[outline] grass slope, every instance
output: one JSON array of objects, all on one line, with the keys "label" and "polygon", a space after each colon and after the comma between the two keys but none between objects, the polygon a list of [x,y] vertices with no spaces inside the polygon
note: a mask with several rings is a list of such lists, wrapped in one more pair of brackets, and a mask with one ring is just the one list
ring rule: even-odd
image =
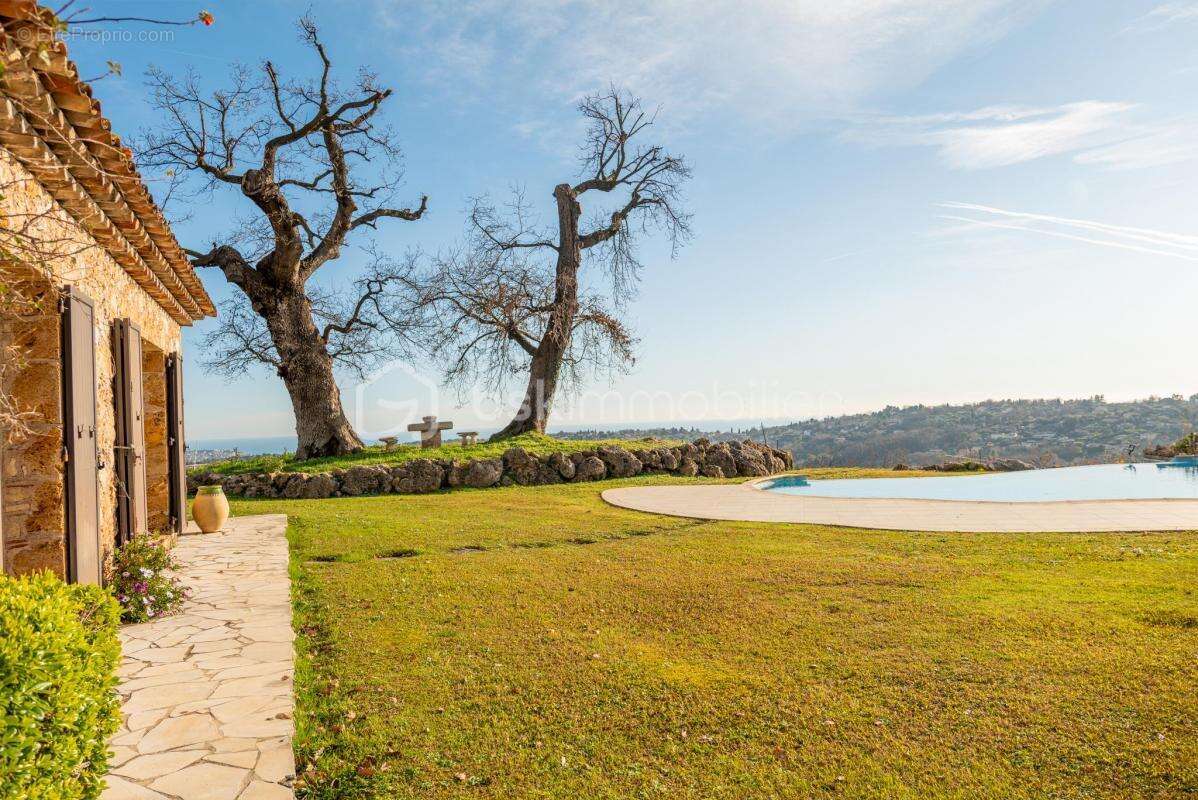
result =
[{"label": "grass slope", "polygon": [[1166,798],[1198,793],[1198,692],[1198,541],[1192,534],[931,534],[675,519],[612,508],[597,497],[603,487],[673,480],[659,477],[607,483],[317,501],[234,501],[236,513],[288,513],[300,640],[298,738],[303,794],[314,798],[974,798]]},{"label": "grass slope", "polygon": [[448,459],[468,459],[491,458],[500,456],[509,448],[518,446],[536,454],[567,453],[593,449],[605,445],[614,445],[634,450],[674,445],[678,442],[662,440],[611,440],[593,441],[561,440],[542,434],[528,433],[498,442],[484,442],[465,448],[455,443],[436,448],[423,449],[417,444],[404,444],[387,453],[382,445],[370,446],[357,453],[347,455],[295,461],[292,454],[264,455],[244,459],[220,461],[195,467],[190,471],[224,474],[279,472],[322,472],[359,465],[393,465],[417,458]]}]

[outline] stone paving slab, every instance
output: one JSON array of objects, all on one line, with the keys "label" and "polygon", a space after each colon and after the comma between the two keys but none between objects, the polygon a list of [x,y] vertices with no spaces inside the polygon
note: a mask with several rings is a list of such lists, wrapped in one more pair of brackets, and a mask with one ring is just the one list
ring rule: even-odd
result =
[{"label": "stone paving slab", "polygon": [[181,565],[180,578],[193,592],[179,614],[120,630],[123,658],[119,672],[123,722],[111,743],[110,770],[102,800],[285,800],[293,798],[294,662],[285,514],[230,518],[223,533],[182,535],[173,553]]},{"label": "stone paving slab", "polygon": [[1198,500],[1119,500],[1047,502],[1008,502],[800,497],[756,489],[751,483],[721,485],[633,487],[604,490],[601,497],[612,505],[645,512],[701,519],[822,524],[873,529],[951,532],[1114,532],[1198,530]]}]

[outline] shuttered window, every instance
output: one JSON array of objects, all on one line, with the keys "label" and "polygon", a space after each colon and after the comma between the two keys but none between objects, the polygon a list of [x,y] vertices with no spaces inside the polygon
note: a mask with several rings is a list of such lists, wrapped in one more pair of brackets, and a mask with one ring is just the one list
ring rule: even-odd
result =
[{"label": "shuttered window", "polygon": [[94,339],[95,312],[91,300],[69,286],[64,292],[62,320],[62,370],[65,468],[66,528],[69,578],[74,582],[92,584],[101,583],[101,552],[99,538],[98,478],[98,456],[96,434],[96,357]]},{"label": "shuttered window", "polygon": [[147,532],[146,460],[145,453],[142,342],[140,329],[130,321],[122,319],[113,322],[114,375],[114,399],[116,415],[116,439],[114,456],[117,482],[117,531],[118,545],[127,542],[133,535]]},{"label": "shuttered window", "polygon": [[186,517],[186,480],[185,445],[183,415],[183,387],[181,354],[173,353],[167,357],[166,366],[168,468],[169,492],[169,511],[171,528],[177,533],[182,533],[185,525]]}]

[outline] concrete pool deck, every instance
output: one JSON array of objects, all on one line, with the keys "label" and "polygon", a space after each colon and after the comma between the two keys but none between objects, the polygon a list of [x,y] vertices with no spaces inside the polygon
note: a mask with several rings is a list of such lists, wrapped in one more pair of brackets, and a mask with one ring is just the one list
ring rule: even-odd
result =
[{"label": "concrete pool deck", "polygon": [[716,520],[820,524],[872,529],[950,532],[1106,532],[1198,530],[1198,500],[1118,500],[1038,502],[995,502],[938,500],[829,498],[788,495],[756,489],[752,482],[720,485],[631,487],[602,491],[603,501],[627,509],[672,516]]}]

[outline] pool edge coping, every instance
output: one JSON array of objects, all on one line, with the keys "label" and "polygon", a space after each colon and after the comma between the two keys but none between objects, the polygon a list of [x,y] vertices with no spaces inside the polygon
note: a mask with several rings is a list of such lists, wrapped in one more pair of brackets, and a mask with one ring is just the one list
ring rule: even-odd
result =
[{"label": "pool edge coping", "polygon": [[[1067,500],[1042,500],[1020,501],[985,500],[964,500],[937,498],[874,497],[845,497],[821,495],[803,495],[779,493],[770,496],[783,498],[787,497],[800,500],[804,498],[860,502],[900,502],[939,503],[959,505],[1006,506],[1020,507],[1039,506],[1058,506],[1080,504],[1149,503],[1198,503],[1198,498],[1114,498]],[[762,492],[770,491],[758,485],[778,478],[801,474],[794,471],[749,479],[736,485],[740,487]],[[923,477],[970,477],[957,475],[920,476]],[[985,475],[1013,474],[1010,472],[979,473]],[[872,480],[869,478],[851,479],[850,478],[830,480]],[[1021,470],[1017,472],[1040,471],[1038,470]],[[918,480],[921,478],[909,478],[909,480]]]}]

